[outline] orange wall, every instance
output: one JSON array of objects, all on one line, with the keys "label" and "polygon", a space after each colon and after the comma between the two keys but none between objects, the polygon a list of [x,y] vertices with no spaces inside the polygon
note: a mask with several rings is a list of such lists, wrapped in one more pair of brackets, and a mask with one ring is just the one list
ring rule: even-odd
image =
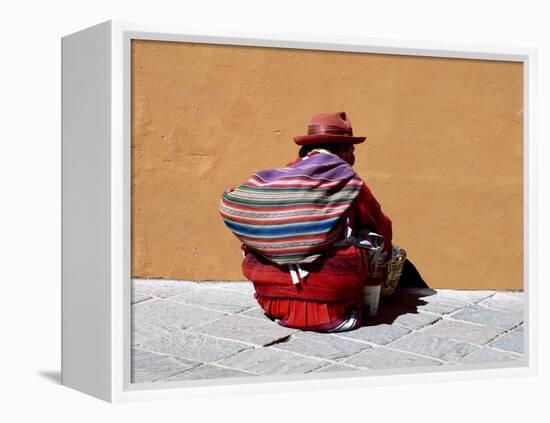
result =
[{"label": "orange wall", "polygon": [[394,222],[394,241],[408,251],[408,256],[431,287],[479,289],[521,289],[523,276],[523,68],[521,63],[213,45],[136,40],[132,44],[132,273],[134,277],[200,280],[241,280],[239,241],[226,229],[218,213],[219,198],[224,188],[241,184],[257,169],[278,167],[293,159],[298,151],[291,137],[305,133],[309,116],[320,112],[347,111],[356,134],[368,136],[367,141],[356,149],[356,168]]}]

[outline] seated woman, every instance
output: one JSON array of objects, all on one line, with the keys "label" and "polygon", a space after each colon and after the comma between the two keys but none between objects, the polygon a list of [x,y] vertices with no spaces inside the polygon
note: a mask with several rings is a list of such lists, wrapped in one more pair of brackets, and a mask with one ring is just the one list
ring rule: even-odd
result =
[{"label": "seated woman", "polygon": [[[257,174],[238,190],[227,190],[222,199],[221,213],[227,225],[243,243],[243,274],[255,284],[255,297],[267,316],[282,326],[322,332],[337,332],[351,330],[361,326],[363,315],[363,294],[365,287],[383,283],[370,277],[374,250],[376,258],[391,257],[392,225],[365,183],[351,169],[355,161],[354,144],[364,142],[365,137],[354,137],[350,123],[345,112],[315,115],[311,118],[307,135],[295,137],[294,142],[301,146],[298,158],[284,168]],[[383,241],[376,246],[361,237],[366,233],[374,235]]]}]

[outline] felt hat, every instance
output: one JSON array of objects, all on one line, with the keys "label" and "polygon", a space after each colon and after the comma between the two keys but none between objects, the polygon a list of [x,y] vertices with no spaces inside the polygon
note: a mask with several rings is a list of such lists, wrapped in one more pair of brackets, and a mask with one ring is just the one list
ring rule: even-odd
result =
[{"label": "felt hat", "polygon": [[308,129],[308,134],[300,136],[294,137],[294,142],[299,145],[323,143],[335,143],[340,142],[356,144],[364,142],[367,137],[357,137],[353,135],[351,124],[345,112],[338,112],[334,113],[317,114],[312,116],[309,122]]}]

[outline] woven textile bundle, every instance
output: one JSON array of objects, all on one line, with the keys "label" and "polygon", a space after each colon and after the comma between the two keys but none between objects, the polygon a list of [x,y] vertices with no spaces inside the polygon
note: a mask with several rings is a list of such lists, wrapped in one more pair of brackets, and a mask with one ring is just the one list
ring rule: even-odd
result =
[{"label": "woven textile bundle", "polygon": [[223,194],[220,205],[220,211],[226,225],[245,245],[277,264],[292,264],[311,263],[321,256],[322,252],[343,236],[344,224],[342,217],[359,193],[363,183],[349,164],[333,154],[313,153],[306,159],[284,168],[258,171],[245,183],[236,189],[228,190]]}]

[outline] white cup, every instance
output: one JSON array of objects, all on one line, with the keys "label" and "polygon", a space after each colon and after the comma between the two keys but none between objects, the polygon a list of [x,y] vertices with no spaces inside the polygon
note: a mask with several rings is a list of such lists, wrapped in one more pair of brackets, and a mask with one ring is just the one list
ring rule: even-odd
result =
[{"label": "white cup", "polygon": [[378,312],[378,307],[380,298],[381,290],[381,285],[365,285],[363,288],[363,303],[367,308],[367,315],[370,317],[376,316]]}]

